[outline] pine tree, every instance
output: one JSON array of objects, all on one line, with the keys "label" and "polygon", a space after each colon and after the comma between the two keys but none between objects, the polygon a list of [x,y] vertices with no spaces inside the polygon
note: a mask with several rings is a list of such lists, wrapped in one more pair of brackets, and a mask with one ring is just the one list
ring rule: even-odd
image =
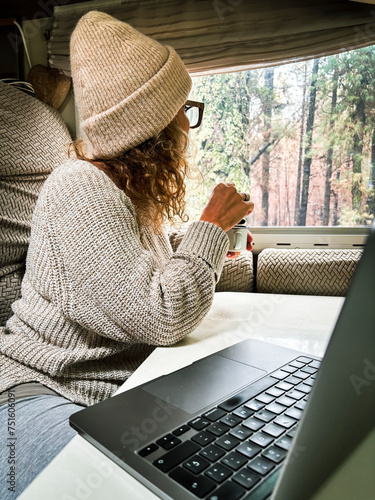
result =
[{"label": "pine tree", "polygon": [[303,171],[302,186],[301,203],[298,222],[300,226],[306,226],[306,221],[307,209],[309,192],[310,172],[312,157],[312,139],[314,123],[317,88],[317,82],[319,66],[319,59],[315,59],[312,70],[308,114],[306,125],[306,145],[304,155]]}]

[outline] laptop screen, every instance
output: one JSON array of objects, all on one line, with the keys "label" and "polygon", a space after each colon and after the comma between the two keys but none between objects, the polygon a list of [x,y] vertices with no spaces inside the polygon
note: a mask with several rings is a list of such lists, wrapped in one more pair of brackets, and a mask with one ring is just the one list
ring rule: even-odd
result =
[{"label": "laptop screen", "polygon": [[375,221],[374,221],[362,256],[352,281],[343,307],[331,338],[292,447],[272,498],[276,500],[298,500],[311,497],[322,484],[342,462],[372,430],[375,424]]}]

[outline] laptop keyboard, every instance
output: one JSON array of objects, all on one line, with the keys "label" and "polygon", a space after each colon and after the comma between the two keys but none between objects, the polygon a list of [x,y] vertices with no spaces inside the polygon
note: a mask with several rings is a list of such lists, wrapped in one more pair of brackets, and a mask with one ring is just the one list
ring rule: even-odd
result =
[{"label": "laptop keyboard", "polygon": [[209,500],[238,500],[246,495],[246,500],[261,500],[267,498],[273,489],[281,466],[287,454],[316,376],[321,362],[302,356],[267,376],[257,381],[217,406],[210,409],[140,450],[137,453],[197,497]]}]

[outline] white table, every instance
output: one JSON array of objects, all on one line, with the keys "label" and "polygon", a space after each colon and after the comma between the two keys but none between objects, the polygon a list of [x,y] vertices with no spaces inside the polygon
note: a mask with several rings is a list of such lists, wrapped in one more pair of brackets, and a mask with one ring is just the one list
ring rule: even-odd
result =
[{"label": "white table", "polygon": [[[280,295],[223,292],[215,294],[214,302],[207,316],[198,328],[188,337],[174,346],[166,348],[157,348],[121,388],[118,393],[189,364],[202,357],[245,339],[252,338],[269,342],[320,356],[324,354],[330,336],[344,300],[340,297],[327,297]],[[135,500],[157,500],[156,496],[81,437],[77,435],[18,498],[22,500],[80,500],[84,499],[97,500],[117,500],[121,498]]]}]

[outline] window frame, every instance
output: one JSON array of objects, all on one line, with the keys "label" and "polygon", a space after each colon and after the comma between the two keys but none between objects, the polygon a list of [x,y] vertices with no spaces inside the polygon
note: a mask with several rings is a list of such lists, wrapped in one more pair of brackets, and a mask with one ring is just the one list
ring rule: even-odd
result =
[{"label": "window frame", "polygon": [[307,227],[298,226],[270,227],[263,227],[255,226],[250,228],[254,240],[253,245],[253,253],[257,254],[266,248],[287,249],[363,249],[368,236],[370,233],[370,226],[350,227],[337,226]]}]

